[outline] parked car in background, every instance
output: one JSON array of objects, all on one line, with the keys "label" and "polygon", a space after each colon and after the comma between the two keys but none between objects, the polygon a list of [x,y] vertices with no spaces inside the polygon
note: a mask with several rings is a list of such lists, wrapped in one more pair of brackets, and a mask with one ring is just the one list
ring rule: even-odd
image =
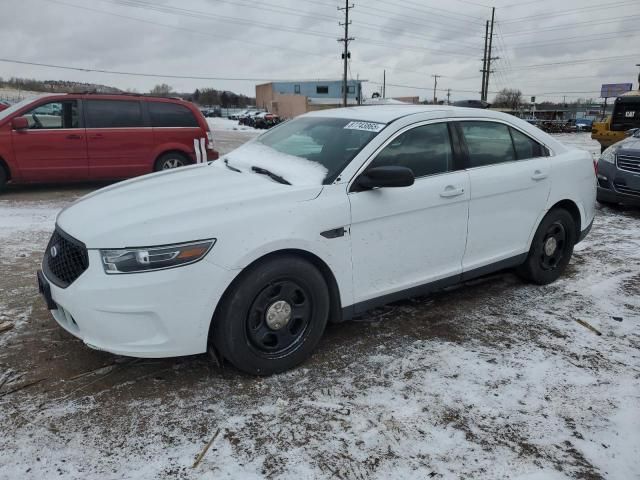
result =
[{"label": "parked car in background", "polygon": [[621,203],[640,206],[640,129],[635,131],[633,135],[609,147],[602,153],[598,162],[598,179],[597,200],[603,204],[616,204]]},{"label": "parked car in background", "polygon": [[594,165],[589,152],[564,146],[549,135],[513,116],[488,110],[437,106],[389,105],[323,110],[305,114],[274,128],[225,156],[223,161],[184,168],[110,186],[79,200],[60,213],[38,276],[41,290],[56,322],[93,348],[136,357],[163,357],[205,353],[210,346],[239,369],[252,374],[269,374],[286,370],[304,361],[318,344],[328,321],[340,322],[375,307],[511,267],[532,284],[547,284],[559,278],[570,261],[574,245],[587,235],[594,219],[596,188]]},{"label": "parked car in background", "polygon": [[8,102],[0,100],[0,111],[4,110],[10,107],[10,104]]},{"label": "parked car in background", "polygon": [[15,184],[26,183],[70,182],[94,180],[117,180],[203,161],[216,159],[218,155],[213,146],[213,139],[209,126],[199,110],[192,103],[177,99],[125,94],[50,94],[23,101],[0,112],[0,190],[8,181]]},{"label": "parked car in background", "polygon": [[202,108],[201,111],[204,117],[209,118],[217,117],[221,117],[221,110],[218,108]]},{"label": "parked car in background", "polygon": [[261,129],[268,129],[280,123],[280,118],[276,115],[272,114],[268,112],[262,112],[254,117],[254,128]]},{"label": "parked car in background", "polygon": [[240,125],[243,125],[253,127],[255,126],[255,121],[257,116],[265,112],[257,110],[256,110],[254,111],[250,111],[243,115],[238,117],[238,121]]},{"label": "parked car in background", "polygon": [[583,131],[591,131],[593,123],[593,120],[589,119],[582,118],[580,119],[576,119],[575,124],[576,127],[576,131],[580,132]]}]

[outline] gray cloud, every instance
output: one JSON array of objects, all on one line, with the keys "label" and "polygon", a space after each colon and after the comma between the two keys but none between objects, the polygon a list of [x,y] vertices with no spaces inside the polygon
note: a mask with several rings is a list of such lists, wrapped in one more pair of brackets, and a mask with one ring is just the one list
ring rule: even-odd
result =
[{"label": "gray cloud", "polygon": [[[0,30],[0,57],[19,60],[112,70],[194,76],[282,78],[341,78],[340,44],[335,40],[341,35],[339,2],[300,0],[227,1],[213,0],[168,0],[149,2],[155,8],[135,8],[140,0],[59,0],[74,7],[47,0],[4,0],[0,5],[3,26]],[[524,2],[519,6],[508,0],[499,1],[496,17],[499,23],[494,43],[495,71],[490,84],[491,92],[504,87],[520,88],[525,94],[541,96],[544,92],[556,92],[548,98],[596,97],[601,83],[632,81],[637,77],[636,58],[565,65],[560,63],[586,58],[594,59],[637,54],[638,34],[633,31],[640,16],[640,3],[620,1],[616,8],[592,9],[599,4],[587,4],[579,0]],[[485,19],[490,16],[490,9],[456,0],[400,3],[392,0],[355,0],[351,29],[353,35],[351,75],[372,80],[365,88],[365,94],[377,89],[385,67],[389,84],[420,87],[424,90],[390,86],[387,94],[432,97],[432,74],[440,74],[439,89],[452,88],[452,98],[476,98],[479,85]],[[156,83],[166,82],[182,92],[206,86],[253,95],[255,82],[149,78],[60,70],[0,63],[0,75],[95,82],[147,92]],[[520,67],[540,63],[557,65],[526,69]],[[561,40],[566,37],[594,34],[583,38]],[[537,15],[525,21],[513,21],[523,17]],[[172,14],[157,10],[172,9]]]}]

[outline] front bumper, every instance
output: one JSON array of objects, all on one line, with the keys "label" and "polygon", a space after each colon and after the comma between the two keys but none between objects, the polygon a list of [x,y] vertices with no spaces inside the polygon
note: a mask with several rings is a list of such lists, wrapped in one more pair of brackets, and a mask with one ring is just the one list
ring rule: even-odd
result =
[{"label": "front bumper", "polygon": [[[611,163],[598,160],[598,177],[597,200],[606,203],[622,203],[630,205],[640,206],[640,175],[623,170],[618,169],[616,165]],[[625,191],[621,191],[620,185],[623,185]]]},{"label": "front bumper", "polygon": [[202,353],[206,351],[210,323],[217,304],[235,273],[204,259],[191,265],[152,272],[129,274],[107,275],[103,270],[98,250],[89,250],[89,267],[79,278],[66,288],[59,288],[48,279],[51,299],[58,308],[49,311],[60,326],[92,348],[126,356],[153,358],[178,356]]}]

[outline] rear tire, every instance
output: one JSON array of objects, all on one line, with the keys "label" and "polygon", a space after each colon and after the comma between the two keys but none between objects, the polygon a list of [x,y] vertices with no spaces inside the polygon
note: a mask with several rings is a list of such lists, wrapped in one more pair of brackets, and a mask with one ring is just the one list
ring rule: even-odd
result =
[{"label": "rear tire", "polygon": [[288,255],[277,255],[245,270],[226,293],[214,318],[210,339],[223,357],[240,370],[253,375],[269,375],[290,369],[308,358],[319,342],[327,323],[330,310],[330,298],[328,288],[323,276],[312,264],[299,257]]},{"label": "rear tire", "polygon": [[159,171],[172,169],[181,167],[190,164],[189,159],[183,154],[176,152],[169,152],[160,156],[157,160],[154,166],[154,171]]},{"label": "rear tire", "polygon": [[1,192],[5,189],[7,182],[7,174],[3,166],[0,163],[0,192]]},{"label": "rear tire", "polygon": [[542,220],[534,236],[527,259],[516,271],[519,276],[530,282],[541,285],[545,285],[553,282],[563,273],[571,258],[577,237],[576,226],[572,216],[565,209],[553,209]]}]

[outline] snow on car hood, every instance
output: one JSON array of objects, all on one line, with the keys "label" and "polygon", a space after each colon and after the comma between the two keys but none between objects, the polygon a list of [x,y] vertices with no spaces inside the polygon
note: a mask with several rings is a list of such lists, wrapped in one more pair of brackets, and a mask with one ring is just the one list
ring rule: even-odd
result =
[{"label": "snow on car hood", "polygon": [[323,165],[303,158],[283,153],[265,145],[256,140],[246,144],[223,157],[234,167],[250,171],[253,166],[264,168],[282,177],[294,185],[321,185],[329,172]]},{"label": "snow on car hood", "polygon": [[308,186],[284,185],[276,182],[266,176],[250,172],[234,172],[219,161],[208,165],[203,164],[142,176],[101,189],[80,199],[58,215],[57,223],[64,231],[85,243],[88,248],[120,248],[132,246],[153,246],[215,237],[224,233],[218,227],[231,217],[242,215],[248,210],[254,212],[262,206],[282,204],[284,209],[296,203],[316,198],[322,189],[321,185]]}]

